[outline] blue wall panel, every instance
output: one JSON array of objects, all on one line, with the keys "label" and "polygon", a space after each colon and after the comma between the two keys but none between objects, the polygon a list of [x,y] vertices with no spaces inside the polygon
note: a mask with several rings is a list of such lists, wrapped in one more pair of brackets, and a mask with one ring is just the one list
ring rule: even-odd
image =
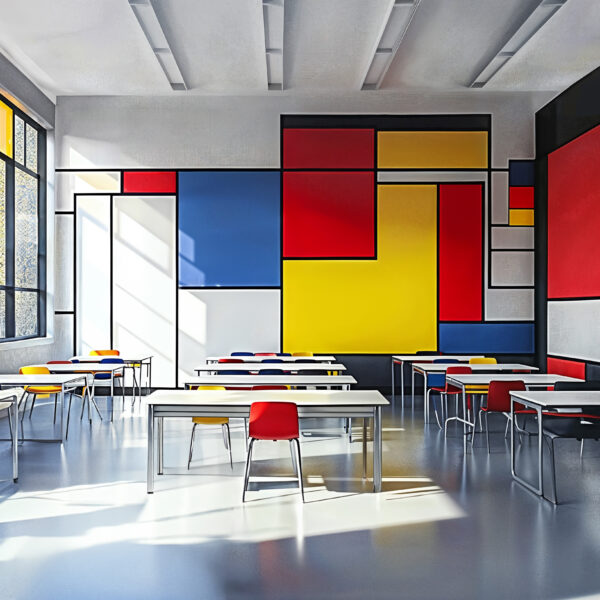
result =
[{"label": "blue wall panel", "polygon": [[529,323],[439,323],[439,351],[449,353],[485,353],[530,354],[534,352],[534,323]]},{"label": "blue wall panel", "polygon": [[280,173],[276,171],[190,171],[178,173],[179,231],[179,285],[183,287],[229,286],[237,287],[279,286],[281,254],[280,239]]},{"label": "blue wall panel", "polygon": [[532,160],[509,160],[509,186],[535,186],[535,162]]}]

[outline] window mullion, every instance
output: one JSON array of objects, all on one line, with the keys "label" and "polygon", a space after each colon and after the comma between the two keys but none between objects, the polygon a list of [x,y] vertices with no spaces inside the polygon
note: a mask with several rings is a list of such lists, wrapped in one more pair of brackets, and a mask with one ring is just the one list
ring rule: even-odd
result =
[{"label": "window mullion", "polygon": [[7,286],[5,304],[5,334],[7,338],[15,337],[16,328],[15,325],[15,296],[14,292],[15,278],[15,194],[14,161],[6,161],[6,188],[5,211],[6,226],[5,229],[5,241],[6,245],[5,250],[5,282]]}]

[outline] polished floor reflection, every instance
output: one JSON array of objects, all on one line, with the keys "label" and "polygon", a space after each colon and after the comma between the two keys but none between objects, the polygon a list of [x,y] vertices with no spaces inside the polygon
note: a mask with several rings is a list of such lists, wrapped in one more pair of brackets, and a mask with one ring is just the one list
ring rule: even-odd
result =
[{"label": "polished floor reflection", "polygon": [[[230,468],[219,427],[199,430],[190,472],[186,468],[191,428],[190,420],[170,421],[166,427],[165,475],[156,478],[156,494],[145,495],[145,418],[138,409],[119,413],[114,423],[95,421],[91,428],[76,420],[65,445],[25,443],[20,448],[21,479],[16,487],[11,483],[10,445],[0,445],[0,598],[113,598],[278,598],[404,598],[417,599],[542,598],[558,599],[594,597],[600,593],[600,443],[588,442],[581,460],[577,442],[558,442],[558,486],[562,504],[554,508],[511,481],[508,449],[501,420],[495,421],[492,453],[487,455],[483,438],[477,440],[474,452],[463,458],[461,436],[451,426],[447,440],[433,424],[424,428],[420,412],[387,411],[384,420],[384,492],[378,495],[369,493],[371,483],[362,480],[361,430],[357,425],[352,445],[342,432],[340,421],[304,422],[302,443],[307,503],[301,504],[286,443],[261,442],[256,446],[253,479],[245,506],[240,502],[245,454],[242,423],[232,422],[234,469]],[[525,473],[531,474],[537,440],[525,440],[519,456]],[[50,404],[36,407],[33,419],[51,419]]]}]

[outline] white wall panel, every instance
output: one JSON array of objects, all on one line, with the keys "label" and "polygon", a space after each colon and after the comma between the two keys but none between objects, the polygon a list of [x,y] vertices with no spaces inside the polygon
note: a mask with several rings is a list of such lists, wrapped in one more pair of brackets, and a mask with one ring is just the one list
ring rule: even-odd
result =
[{"label": "white wall panel", "polygon": [[149,353],[153,355],[152,385],[159,387],[171,387],[175,385],[176,331],[175,327],[177,282],[175,236],[175,199],[171,197],[114,197],[113,231],[113,346],[125,354]]},{"label": "white wall panel", "polygon": [[509,177],[507,172],[493,172],[491,175],[491,221],[492,225],[499,224],[508,224],[509,192]]},{"label": "white wall panel", "polygon": [[520,251],[513,252],[508,251],[504,252],[491,252],[491,284],[497,286],[523,286],[534,285],[534,252]]},{"label": "white wall panel", "polygon": [[54,310],[61,311],[69,311],[74,310],[74,271],[73,267],[74,255],[74,219],[73,215],[55,215],[55,271],[54,300]]},{"label": "white wall panel", "polygon": [[[56,210],[63,211],[70,211],[74,210],[74,193],[83,193],[120,192],[120,174],[117,172],[106,172],[85,171],[81,172],[57,172],[55,184],[56,186]],[[87,164],[84,168],[91,166]]]},{"label": "white wall panel", "polygon": [[534,320],[534,289],[486,289],[485,320],[528,321]]},{"label": "white wall panel", "polygon": [[534,249],[534,227],[515,227],[507,226],[505,227],[492,227],[492,249]]},{"label": "white wall panel", "polygon": [[377,171],[377,182],[431,182],[435,183],[444,182],[485,182],[487,176],[478,171],[459,171],[461,172],[451,171]]},{"label": "white wall panel", "polygon": [[571,301],[548,302],[548,353],[582,360],[600,361],[600,300],[579,300]]},{"label": "white wall panel", "polygon": [[182,385],[182,378],[194,374],[193,368],[203,361],[206,356],[214,355],[229,354],[233,351],[278,351],[280,342],[280,290],[185,290],[179,290],[179,378]]},{"label": "white wall panel", "polygon": [[110,348],[110,196],[88,196],[78,198],[76,216],[77,254],[77,287],[76,291],[77,313],[77,353],[87,354],[90,350]]}]

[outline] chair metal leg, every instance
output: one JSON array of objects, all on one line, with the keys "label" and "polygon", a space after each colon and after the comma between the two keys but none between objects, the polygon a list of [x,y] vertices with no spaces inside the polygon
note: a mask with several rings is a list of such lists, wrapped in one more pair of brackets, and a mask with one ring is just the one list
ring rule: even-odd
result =
[{"label": "chair metal leg", "polygon": [[244,418],[244,424],[245,438],[245,442],[246,450],[247,452],[249,448],[248,443],[249,445],[248,438],[249,440],[248,433],[248,419],[246,418]]},{"label": "chair metal leg", "polygon": [[250,468],[252,453],[253,445],[256,439],[252,438],[250,441],[247,456],[245,472],[244,483],[242,502],[245,502],[245,496],[249,480]]},{"label": "chair metal leg", "polygon": [[25,393],[23,398],[21,399],[25,401],[24,402],[23,410],[21,414],[21,426],[22,426],[25,413],[27,409],[27,402],[29,397],[29,393]]},{"label": "chair metal leg", "polygon": [[291,441],[295,442],[297,455],[297,472],[299,484],[300,489],[303,503],[305,502],[303,479],[302,467],[300,447],[299,438],[295,438]]},{"label": "chair metal leg", "polygon": [[190,446],[189,451],[188,463],[187,467],[189,471],[190,467],[192,457],[194,440],[196,427],[198,425],[194,423],[191,434]]},{"label": "chair metal leg", "polygon": [[[477,423],[477,415],[475,412],[475,407],[473,404],[473,430],[471,438],[471,447],[474,448],[475,435],[477,431],[476,425]],[[480,425],[480,431],[481,429],[481,416],[482,412],[481,408],[478,412],[478,414]]]},{"label": "chair metal leg", "polygon": [[297,467],[296,458],[294,453],[292,450],[292,442],[293,441],[289,440],[290,451],[291,453],[292,465],[294,474],[297,476]]},{"label": "chair metal leg", "polygon": [[67,419],[65,436],[65,440],[69,439],[68,438],[69,427],[71,406],[73,397],[73,393],[69,393],[69,401]]},{"label": "chair metal leg", "polygon": [[230,430],[229,424],[225,424],[225,426],[227,433],[227,446],[229,450],[230,464],[232,470],[233,470],[232,453]]},{"label": "chair metal leg", "polygon": [[584,443],[584,439],[581,440],[580,451],[580,458],[584,457],[583,456]]},{"label": "chair metal leg", "polygon": [[29,418],[33,417],[32,416],[32,413],[33,409],[36,399],[36,395],[34,394],[33,394],[31,407],[30,408]]},{"label": "chair metal leg", "polygon": [[505,430],[505,439],[507,438],[508,434],[510,421],[510,417],[508,417],[507,420]]},{"label": "chair metal leg", "polygon": [[363,427],[362,458],[362,478],[365,479],[367,478],[367,469],[366,465],[367,457],[367,418],[363,418]]},{"label": "chair metal leg", "polygon": [[[551,471],[553,487],[553,491],[554,503],[558,504],[557,492],[556,473],[555,461],[554,444],[554,439],[550,437],[549,446],[550,444],[551,466]],[[543,468],[543,465],[540,465],[540,468]]]},{"label": "chair metal leg", "polygon": [[[54,404],[54,415],[53,422],[55,425],[56,421],[57,405],[58,399],[58,395],[56,394],[53,396],[55,397]],[[62,411],[62,407],[61,405],[61,409]]]},{"label": "chair metal leg", "polygon": [[486,435],[487,449],[489,455],[490,453],[490,449],[489,432],[488,413],[486,410],[485,415],[485,421]]}]

